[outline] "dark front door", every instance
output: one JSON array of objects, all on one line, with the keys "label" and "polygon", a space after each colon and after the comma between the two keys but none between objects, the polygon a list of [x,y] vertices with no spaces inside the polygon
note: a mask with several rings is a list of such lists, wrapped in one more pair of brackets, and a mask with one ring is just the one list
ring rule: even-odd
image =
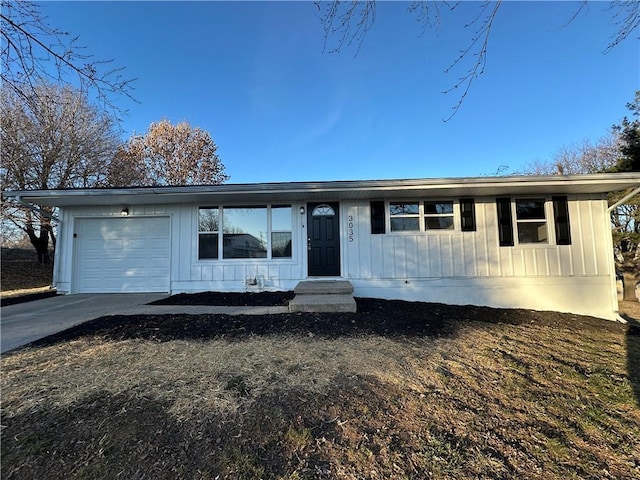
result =
[{"label": "dark front door", "polygon": [[309,276],[340,276],[340,253],[339,208],[339,203],[311,203],[307,204],[308,220],[308,272]]}]

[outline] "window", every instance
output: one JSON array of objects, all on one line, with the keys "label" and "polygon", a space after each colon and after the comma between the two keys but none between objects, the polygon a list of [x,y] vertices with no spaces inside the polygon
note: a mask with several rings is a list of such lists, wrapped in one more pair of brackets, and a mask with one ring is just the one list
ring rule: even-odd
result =
[{"label": "window", "polygon": [[218,259],[219,217],[219,211],[218,207],[200,207],[198,213],[198,259]]},{"label": "window", "polygon": [[454,230],[454,218],[453,201],[424,201],[424,210],[425,230]]},{"label": "window", "polygon": [[514,246],[516,237],[519,244],[549,244],[555,241],[555,245],[571,245],[571,235],[568,200],[566,196],[555,196],[550,198],[526,198],[513,200],[507,197],[496,199],[500,246]]},{"label": "window", "polygon": [[220,258],[219,252],[222,248],[222,259],[274,258],[291,258],[292,232],[292,210],[290,205],[258,206],[204,207],[198,208],[198,259],[204,260]]},{"label": "window", "polygon": [[291,206],[273,206],[271,209],[271,252],[272,258],[291,258],[292,233],[291,216]]},{"label": "window", "polygon": [[223,258],[227,259],[232,258],[267,258],[267,207],[224,207],[222,216],[223,234]]},{"label": "window", "polygon": [[324,204],[322,204],[315,207],[312,212],[312,216],[335,216],[335,212],[333,208],[331,206]]},{"label": "window", "polygon": [[419,203],[406,203],[390,202],[390,221],[391,231],[420,231],[420,222]]},{"label": "window", "polygon": [[[455,216],[459,215],[455,200],[428,200],[419,202],[389,202],[389,209],[390,231],[395,232],[418,231],[447,230],[452,231],[456,229],[456,223]],[[468,231],[475,230],[473,200],[467,205]],[[374,208],[378,208],[378,202],[372,202],[372,233],[384,233],[377,223],[374,230],[373,222],[377,221]]]},{"label": "window", "polygon": [[515,203],[518,243],[548,243],[548,231],[545,210],[545,199],[517,199]]}]

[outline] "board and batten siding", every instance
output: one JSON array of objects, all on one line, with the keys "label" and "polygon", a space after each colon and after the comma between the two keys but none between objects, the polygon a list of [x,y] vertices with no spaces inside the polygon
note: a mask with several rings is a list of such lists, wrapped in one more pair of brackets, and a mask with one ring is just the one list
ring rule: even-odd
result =
[{"label": "board and batten siding", "polygon": [[[500,307],[517,307],[544,310],[555,310],[595,315],[611,318],[618,306],[612,304],[610,292],[610,268],[611,244],[606,201],[601,195],[570,195],[568,201],[571,235],[571,245],[532,244],[503,247],[499,246],[496,198],[475,198],[476,231],[469,232],[455,231],[371,233],[369,201],[343,205],[345,227],[353,231],[353,237],[346,240],[344,251],[345,276],[353,282],[356,295],[460,304],[473,304]],[[553,231],[553,222],[548,218],[549,229]]]},{"label": "board and batten siding", "polygon": [[[170,277],[170,293],[207,291],[211,290],[240,292],[253,289],[258,290],[289,290],[294,288],[298,281],[306,277],[306,264],[301,260],[306,254],[306,236],[299,234],[302,226],[300,216],[295,214],[302,204],[292,205],[293,257],[289,259],[270,260],[266,259],[201,260],[197,259],[198,245],[197,217],[198,205],[190,204],[179,205],[168,204],[164,205],[144,205],[128,206],[130,219],[147,217],[166,216],[170,217],[171,240]],[[54,283],[60,293],[75,293],[78,289],[73,282],[76,265],[73,236],[76,220],[90,218],[121,218],[122,204],[111,206],[81,207],[69,207],[62,209],[60,213],[63,227],[56,252],[56,266],[54,270]],[[261,283],[253,287],[246,285],[247,278],[256,278]]]},{"label": "board and batten siding", "polygon": [[[180,226],[177,240],[179,247],[174,250],[173,261],[176,262],[177,274],[172,280],[172,292],[225,291],[240,292],[244,291],[285,290],[292,290],[300,279],[306,276],[302,259],[302,251],[306,256],[306,236],[302,240],[300,215],[296,213],[302,204],[292,204],[292,258],[268,259],[232,259],[198,260],[198,205],[180,205],[179,210]],[[256,279],[257,285],[247,285],[247,279]]]},{"label": "board and batten siding", "polygon": [[[615,296],[611,296],[612,249],[606,201],[602,195],[568,195],[568,203],[571,231],[571,245],[541,244],[504,247],[499,246],[496,198],[475,197],[476,231],[461,232],[458,224],[456,231],[371,233],[370,201],[340,201],[341,261],[342,277],[351,281],[357,296],[501,307],[565,311],[614,318]],[[165,216],[170,218],[170,293],[216,290],[228,291],[291,290],[301,280],[307,279],[306,215],[298,214],[299,208],[307,204],[292,202],[292,259],[238,259],[198,260],[198,204],[134,205],[128,207],[131,217]],[[122,205],[87,207],[65,207],[59,212],[62,220],[54,270],[54,283],[61,293],[74,293],[74,225],[75,219],[88,218],[120,217]],[[260,285],[247,286],[246,279],[257,278]],[[548,218],[549,229],[553,231],[553,222]]]}]

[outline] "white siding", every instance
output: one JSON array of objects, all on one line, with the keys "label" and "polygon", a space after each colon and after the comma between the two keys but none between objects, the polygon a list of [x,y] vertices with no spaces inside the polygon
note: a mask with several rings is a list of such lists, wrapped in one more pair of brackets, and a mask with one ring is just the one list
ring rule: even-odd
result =
[{"label": "white siding", "polygon": [[[556,310],[595,315],[610,318],[618,307],[610,302],[609,293],[611,280],[609,272],[608,223],[606,216],[606,201],[600,196],[569,196],[569,211],[571,226],[571,245],[556,245],[553,236],[549,244],[499,247],[495,198],[475,198],[477,232],[431,232],[370,234],[369,202],[352,203],[347,210],[356,222],[357,241],[348,244],[345,250],[347,270],[344,275],[354,283],[356,295],[453,303]],[[549,229],[553,231],[553,221],[549,218]]]},{"label": "white siding", "polygon": [[[572,245],[521,245],[510,247],[499,247],[495,198],[475,198],[477,232],[454,231],[371,234],[369,201],[340,202],[342,246],[341,261],[342,277],[353,281],[356,295],[419,300],[570,311],[610,317],[616,308],[610,297],[610,236],[606,212],[606,201],[599,195],[568,196]],[[197,205],[161,205],[129,207],[131,217],[165,215],[171,218],[170,288],[172,293],[209,290],[245,291],[245,277],[259,277],[259,289],[288,290],[307,277],[306,216],[297,212],[306,203],[292,203],[292,259],[197,260]],[[72,259],[74,255],[73,237],[75,219],[119,216],[122,205],[108,207],[66,208],[61,212],[63,222],[58,245],[55,285],[63,292],[74,292]],[[554,229],[550,218],[549,228]]]}]

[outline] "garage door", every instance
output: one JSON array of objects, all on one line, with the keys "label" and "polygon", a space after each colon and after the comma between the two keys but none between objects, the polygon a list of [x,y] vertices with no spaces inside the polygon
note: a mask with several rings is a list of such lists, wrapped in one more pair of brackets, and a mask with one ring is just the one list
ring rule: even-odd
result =
[{"label": "garage door", "polygon": [[168,292],[170,277],[170,230],[168,217],[126,217],[128,218],[76,219],[75,239],[76,245],[76,292],[88,293]]}]

